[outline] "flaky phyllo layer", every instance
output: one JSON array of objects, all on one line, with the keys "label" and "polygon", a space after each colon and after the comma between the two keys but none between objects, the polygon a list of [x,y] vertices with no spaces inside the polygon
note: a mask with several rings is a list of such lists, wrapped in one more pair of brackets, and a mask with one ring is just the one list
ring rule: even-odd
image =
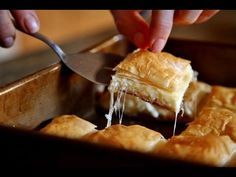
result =
[{"label": "flaky phyllo layer", "polygon": [[157,53],[150,52],[146,50],[140,50],[130,54],[115,68],[116,74],[112,76],[112,80],[108,89],[113,92],[117,92],[121,90],[126,92],[137,96],[148,102],[153,103],[166,108],[177,113],[179,112],[184,94],[193,78],[193,71],[190,64],[190,61],[179,58],[165,52]]}]

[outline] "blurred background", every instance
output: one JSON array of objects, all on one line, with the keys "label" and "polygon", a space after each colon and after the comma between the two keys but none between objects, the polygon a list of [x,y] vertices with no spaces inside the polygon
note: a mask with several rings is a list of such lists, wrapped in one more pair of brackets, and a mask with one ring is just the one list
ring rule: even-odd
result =
[{"label": "blurred background", "polygon": [[[77,40],[78,49],[79,51],[80,45],[79,40],[84,43],[82,39],[88,38],[95,35],[103,32],[108,31],[116,33],[116,28],[109,10],[37,10],[41,23],[41,32],[57,42],[57,43],[62,44]],[[223,43],[227,43],[236,44],[236,10],[223,10],[213,18],[209,21],[203,24],[192,25],[188,26],[174,26],[171,37],[176,38],[180,38],[198,40],[218,42]],[[37,40],[18,32],[15,45],[11,49],[6,49],[0,48],[0,63],[19,58],[19,56],[26,55],[38,51],[43,50],[48,47],[40,41]],[[76,45],[75,48],[76,51]]]}]

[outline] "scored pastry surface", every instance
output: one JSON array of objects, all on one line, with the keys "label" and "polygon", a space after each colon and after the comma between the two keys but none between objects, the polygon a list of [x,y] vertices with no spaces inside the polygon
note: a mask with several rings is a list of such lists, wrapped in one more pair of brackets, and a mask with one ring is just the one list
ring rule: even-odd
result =
[{"label": "scored pastry surface", "polygon": [[230,110],[236,113],[236,88],[225,87],[221,86],[212,86],[212,90],[206,101],[205,106],[212,107],[222,107]]},{"label": "scored pastry surface", "polygon": [[[132,125],[128,126],[117,124],[101,130],[95,130],[96,126],[93,124],[76,116],[66,115],[54,118],[52,122],[42,129],[41,132],[57,136],[78,139],[89,142],[119,148],[145,153],[149,153],[155,155],[160,155],[165,157],[194,162],[215,166],[223,166],[232,161],[236,151],[236,144],[234,139],[227,132],[227,127],[223,133],[213,133],[208,131],[208,133],[199,134],[199,130],[195,131],[196,134],[185,134],[183,133],[177,136],[174,136],[167,140],[158,132],[140,125]],[[221,113],[226,116],[229,110],[222,108],[226,113]],[[219,130],[221,130],[223,124],[220,123]],[[202,125],[207,127],[208,124],[203,123]],[[234,132],[236,130],[228,129]],[[231,166],[235,166],[236,164],[231,164]]]},{"label": "scored pastry surface", "polygon": [[119,124],[117,124],[90,134],[84,136],[82,139],[87,141],[101,144],[120,148],[144,152],[149,152],[157,148],[159,149],[166,141],[164,137],[158,132],[139,125],[133,125],[127,126]]},{"label": "scored pastry surface", "polygon": [[54,118],[47,126],[40,130],[43,133],[64,137],[78,139],[95,143],[129,150],[162,155],[167,157],[216,166],[224,166],[235,157],[236,149],[236,89],[219,86],[210,86],[207,84],[199,82],[191,82],[193,78],[193,72],[189,61],[179,58],[164,52],[156,54],[146,51],[138,51],[131,54],[115,68],[116,72],[112,79],[109,89],[116,93],[119,89],[136,96],[151,103],[154,103],[165,108],[169,109],[170,113],[178,112],[184,97],[184,107],[186,114],[193,118],[186,129],[178,136],[173,136],[169,139],[165,139],[159,132],[152,130],[140,125],[133,125],[127,126],[119,124],[108,127],[102,130],[97,130],[95,125],[85,120],[73,115],[66,115]]},{"label": "scored pastry surface", "polygon": [[227,136],[219,136],[211,134],[207,134],[209,135],[199,136],[174,136],[167,141],[167,143],[162,146],[162,148],[156,151],[155,152],[162,155],[163,156],[176,159],[199,163],[210,165],[219,166],[224,166],[232,157],[235,153],[236,148],[236,144]]},{"label": "scored pastry surface", "polygon": [[75,139],[79,138],[85,135],[86,134],[96,131],[96,128],[97,126],[81,118],[74,115],[64,115],[56,117],[55,117],[52,121],[39,131],[46,134],[48,134],[63,137]]},{"label": "scored pastry surface", "polygon": [[126,92],[137,96],[146,101],[165,107],[174,112],[179,112],[182,101],[184,94],[188,87],[194,76],[193,71],[190,64],[190,61],[177,57],[165,52],[157,53],[150,52],[146,50],[140,50],[134,52],[130,54],[118,65],[115,68],[116,73],[112,76],[112,80],[109,86],[109,90],[113,92],[118,92],[120,89]]}]

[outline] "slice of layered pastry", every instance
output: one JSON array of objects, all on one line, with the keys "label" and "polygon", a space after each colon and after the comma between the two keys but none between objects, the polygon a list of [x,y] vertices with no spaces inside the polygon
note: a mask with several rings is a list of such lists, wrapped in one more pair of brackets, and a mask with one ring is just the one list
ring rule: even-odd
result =
[{"label": "slice of layered pastry", "polygon": [[160,133],[140,125],[132,125],[128,126],[119,124],[116,124],[102,130],[100,130],[96,132],[88,134],[82,137],[81,140],[91,142],[102,145],[124,149],[142,152],[150,152],[154,149],[158,149],[158,150],[165,144],[166,140]]},{"label": "slice of layered pastry", "polygon": [[189,123],[188,127],[181,134],[181,135],[186,136],[204,136],[209,134],[213,134],[219,136],[224,135],[228,135],[232,140],[236,142],[236,114],[230,110],[224,108],[216,107],[204,107],[200,113],[199,114],[199,115],[193,122]]},{"label": "slice of layered pastry", "polygon": [[201,136],[174,136],[166,142],[162,148],[153,151],[153,153],[155,153],[159,155],[163,155],[165,157],[192,162],[209,165],[212,166],[226,166],[231,160],[233,158],[236,151],[236,144],[228,137],[230,136],[219,136],[211,134],[207,134],[209,135]]},{"label": "slice of layered pastry", "polygon": [[186,130],[180,134],[184,135],[203,136],[208,134],[223,135],[228,135],[233,140],[236,142],[236,89],[234,88],[230,88],[219,86],[214,86],[213,85],[212,90],[205,100],[203,104],[203,106],[200,112],[194,121],[190,123]]},{"label": "slice of layered pastry", "polygon": [[[205,102],[207,97],[211,91],[211,86],[206,83],[199,81],[195,81],[191,82],[184,96],[183,103],[184,115],[178,117],[178,122],[180,123],[184,123],[189,122],[194,120],[194,119],[200,111],[203,106]],[[164,108],[148,102],[144,101],[138,97],[128,94],[130,95],[126,95],[125,99],[124,108],[125,106],[124,113],[125,115],[133,117],[138,117],[138,116],[146,119],[147,117],[154,118],[157,120],[162,121],[173,121],[175,118],[175,113]],[[110,96],[109,92],[106,90],[101,92],[103,93],[100,92],[98,97],[97,102],[98,107],[107,111],[109,110],[109,106]],[[116,99],[118,94],[114,94],[114,98]]]},{"label": "slice of layered pastry", "polygon": [[[138,50],[128,55],[118,66],[113,69],[117,72],[112,77],[112,79],[108,89],[112,94],[120,91],[137,96],[145,101],[158,105],[178,114],[180,110],[183,99],[184,94],[194,77],[194,73],[190,64],[190,61],[177,57],[165,52],[155,53],[145,50]],[[112,115],[108,114],[107,118]]]},{"label": "slice of layered pastry", "polygon": [[97,131],[96,128],[97,126],[81,118],[74,115],[64,115],[56,117],[52,120],[52,121],[39,131],[45,134],[48,134],[56,136],[68,138],[73,139],[77,139],[89,133],[91,133]]},{"label": "slice of layered pastry", "polygon": [[203,107],[208,97],[208,96],[211,92],[211,87],[209,84],[199,81],[194,81],[192,82],[191,82],[186,92],[185,93],[183,103],[184,114],[190,121],[194,120]]},{"label": "slice of layered pastry", "polygon": [[207,98],[205,106],[210,107],[220,107],[228,109],[236,113],[236,88],[225,87],[221,86],[213,86],[210,94]]}]

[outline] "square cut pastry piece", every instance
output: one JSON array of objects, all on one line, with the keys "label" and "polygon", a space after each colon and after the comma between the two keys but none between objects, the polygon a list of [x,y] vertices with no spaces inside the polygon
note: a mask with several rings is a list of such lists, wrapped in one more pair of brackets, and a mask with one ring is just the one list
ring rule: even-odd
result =
[{"label": "square cut pastry piece", "polygon": [[174,159],[176,159],[203,164],[209,165],[212,166],[225,166],[230,162],[234,155],[236,150],[236,144],[227,136],[219,136],[211,134],[207,134],[209,135],[201,136],[174,136],[170,139],[167,142],[162,148],[155,151],[154,149],[153,153],[154,153],[167,157]]},{"label": "square cut pastry piece", "polygon": [[140,125],[132,125],[128,126],[120,124],[116,124],[102,130],[98,130],[98,131],[84,136],[80,139],[82,140],[108,146],[113,147],[130,150],[142,152],[150,152],[154,149],[159,149],[165,144],[166,140],[160,133]]},{"label": "square cut pastry piece", "polygon": [[112,93],[123,91],[129,94],[135,95],[148,102],[153,103],[166,108],[174,112],[179,113],[184,94],[193,78],[193,71],[190,64],[190,61],[180,58],[174,56],[168,53],[162,52],[158,53],[154,53],[146,50],[138,50],[128,55],[119,65],[118,65],[113,69],[117,72],[112,76],[112,80],[110,84],[108,90]]},{"label": "square cut pastry piece", "polygon": [[41,133],[57,136],[73,139],[77,139],[89,133],[95,132],[97,126],[85,120],[74,115],[63,115],[61,116],[55,117],[50,123],[40,130]]},{"label": "square cut pastry piece", "polygon": [[225,87],[221,86],[213,86],[210,94],[207,98],[206,103],[204,106],[211,107],[219,107],[228,109],[236,113],[236,88]]},{"label": "square cut pastry piece", "polygon": [[185,117],[188,117],[191,121],[195,119],[198,114],[199,114],[205,103],[208,97],[208,96],[211,92],[211,87],[209,84],[199,81],[194,81],[192,82],[191,82],[186,92],[185,93],[183,103],[184,113]]},{"label": "square cut pastry piece", "polygon": [[204,107],[200,113],[199,114],[199,115],[193,122],[189,123],[188,127],[181,134],[181,135],[186,136],[204,136],[209,134],[213,134],[219,136],[224,135],[228,135],[232,140],[236,142],[236,114],[230,110],[224,108],[216,107]]},{"label": "square cut pastry piece", "polygon": [[207,97],[200,112],[197,116],[195,120],[189,124],[186,130],[181,133],[183,135],[203,136],[208,134],[223,135],[227,135],[233,140],[236,142],[236,89],[219,86],[213,86],[211,92]]}]

